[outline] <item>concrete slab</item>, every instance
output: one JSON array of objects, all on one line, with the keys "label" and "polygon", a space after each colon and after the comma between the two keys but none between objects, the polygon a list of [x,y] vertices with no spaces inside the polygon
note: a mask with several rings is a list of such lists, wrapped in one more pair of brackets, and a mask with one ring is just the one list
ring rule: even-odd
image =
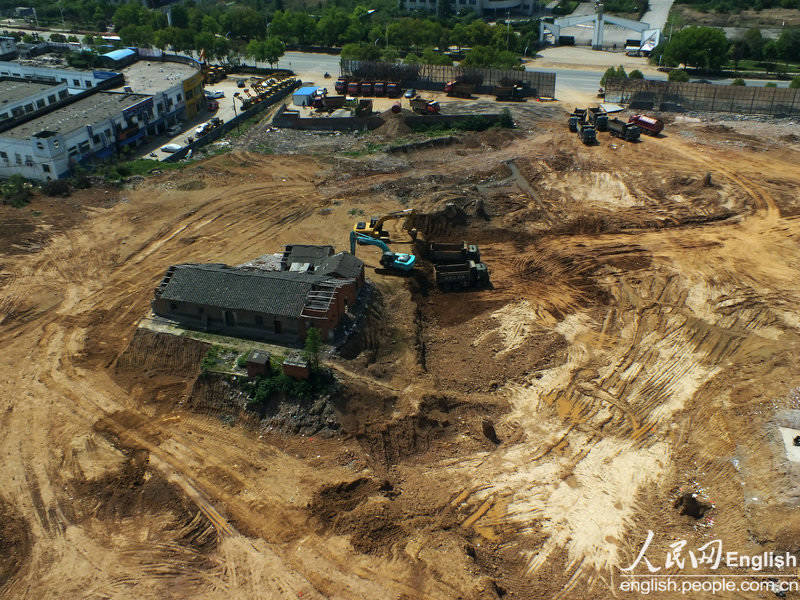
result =
[{"label": "concrete slab", "polygon": [[794,446],[794,439],[800,435],[800,429],[794,429],[783,427],[778,427],[784,443],[787,459],[792,462],[800,463],[800,446]]}]

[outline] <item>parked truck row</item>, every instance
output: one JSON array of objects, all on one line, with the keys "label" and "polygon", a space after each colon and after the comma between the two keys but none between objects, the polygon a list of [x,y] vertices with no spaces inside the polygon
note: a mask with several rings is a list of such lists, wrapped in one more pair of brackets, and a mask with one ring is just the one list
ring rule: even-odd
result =
[{"label": "parked truck row", "polygon": [[597,131],[609,131],[611,136],[628,141],[639,141],[641,132],[656,136],[663,130],[663,122],[656,118],[641,114],[632,116],[625,122],[617,118],[609,119],[608,114],[600,107],[592,107],[588,109],[577,108],[568,116],[568,126],[571,132],[576,132],[585,144],[594,144],[597,140]]},{"label": "parked truck row", "polygon": [[402,94],[402,90],[398,82],[384,81],[377,81],[353,78],[344,76],[338,78],[335,84],[336,94],[354,96],[398,97]]}]

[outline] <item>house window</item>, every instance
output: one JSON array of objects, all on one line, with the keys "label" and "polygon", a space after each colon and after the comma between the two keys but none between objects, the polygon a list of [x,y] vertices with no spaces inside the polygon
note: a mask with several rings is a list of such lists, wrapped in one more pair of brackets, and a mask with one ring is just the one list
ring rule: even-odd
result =
[{"label": "house window", "polygon": [[282,333],[282,325],[280,321],[278,320],[274,320],[274,331],[277,335]]},{"label": "house window", "polygon": [[62,99],[66,98],[69,94],[67,90],[61,90],[59,93],[59,98]]},{"label": "house window", "polygon": [[180,94],[178,94],[176,98],[178,102],[182,101],[182,95]]},{"label": "house window", "polygon": [[19,153],[15,153],[15,160],[17,165],[21,165],[22,163],[22,158],[20,154]]},{"label": "house window", "polygon": [[42,167],[43,171],[48,173],[51,172],[51,169],[49,165],[47,164],[42,164]]},{"label": "house window", "polygon": [[32,103],[25,105],[25,111],[28,112],[32,112],[34,111],[34,107]]},{"label": "house window", "polygon": [[105,132],[105,136],[110,139],[111,137],[111,131],[110,129],[106,129]]},{"label": "house window", "polygon": [[47,101],[51,104],[56,102],[56,96],[54,95],[49,95]]},{"label": "house window", "polygon": [[100,136],[98,135],[93,135],[93,143],[95,144],[99,144],[100,142]]},{"label": "house window", "polygon": [[8,162],[8,154],[5,152],[0,151],[0,158],[1,158],[6,162]]},{"label": "house window", "polygon": [[255,315],[254,319],[256,326],[261,327],[263,327],[263,317],[259,315]]},{"label": "house window", "polygon": [[170,302],[169,304],[171,312],[177,310],[177,303],[175,302]]},{"label": "house window", "polygon": [[37,107],[38,108],[42,108],[45,106],[45,102],[44,99],[40,99],[36,101]]},{"label": "house window", "polygon": [[85,82],[86,88],[91,88],[92,86],[92,85],[91,81],[87,81]]},{"label": "house window", "polygon": [[74,79],[73,82],[75,87],[80,87],[80,80],[76,79]]}]

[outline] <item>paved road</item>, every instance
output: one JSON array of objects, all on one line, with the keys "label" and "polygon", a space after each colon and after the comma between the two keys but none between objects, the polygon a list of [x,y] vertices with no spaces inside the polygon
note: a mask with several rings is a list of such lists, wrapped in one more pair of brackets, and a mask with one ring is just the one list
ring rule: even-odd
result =
[{"label": "paved road", "polygon": [[641,21],[649,24],[653,28],[659,28],[663,29],[666,23],[668,15],[674,0],[649,0],[649,9],[643,16]]},{"label": "paved road", "polygon": [[[568,69],[554,69],[556,76],[556,97],[563,96],[567,90],[589,93],[595,93],[600,86],[600,81],[602,73],[598,71],[583,71]],[[749,86],[763,86],[770,81],[766,80],[754,80],[748,79],[744,82]],[[730,85],[733,79],[706,79],[720,85]],[[647,77],[648,79],[666,81],[668,76],[662,72],[658,74]],[[775,81],[778,87],[788,87],[789,81]],[[536,68],[527,68],[535,72]],[[697,81],[696,78],[691,81]]]}]

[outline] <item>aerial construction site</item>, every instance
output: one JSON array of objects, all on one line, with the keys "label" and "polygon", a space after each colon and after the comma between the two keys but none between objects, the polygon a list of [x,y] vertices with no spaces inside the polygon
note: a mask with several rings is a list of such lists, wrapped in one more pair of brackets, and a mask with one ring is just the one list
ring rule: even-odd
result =
[{"label": "aerial construction site", "polygon": [[[754,572],[723,559],[715,570],[693,560],[710,541],[744,556],[798,552],[798,452],[792,448],[800,429],[800,226],[798,137],[760,134],[754,122],[735,128],[686,118],[668,122],[658,137],[643,135],[638,143],[600,131],[593,146],[569,131],[562,109],[529,101],[511,109],[518,128],[461,134],[446,145],[403,152],[341,152],[331,146],[347,136],[298,134],[293,154],[259,154],[258,126],[232,152],[123,186],[82,190],[65,199],[37,197],[24,210],[0,206],[0,418],[2,422],[0,489],[0,596],[5,598],[404,599],[639,598],[629,574],[728,575],[737,583]],[[246,409],[228,371],[204,372],[215,335],[165,333],[150,312],[155,292],[170,266],[205,263],[239,266],[294,244],[331,245],[330,256],[354,248],[373,216],[410,210],[384,224],[388,248],[357,247],[369,295],[345,342],[322,353],[335,382],[323,396],[303,402],[284,397],[258,414]],[[433,240],[447,253],[460,246],[489,271],[479,285],[436,286],[447,274],[420,249]],[[800,597],[764,586],[754,591],[726,588],[714,598]],[[797,568],[759,571],[796,586]],[[676,588],[650,594],[659,598],[712,597]]]}]

